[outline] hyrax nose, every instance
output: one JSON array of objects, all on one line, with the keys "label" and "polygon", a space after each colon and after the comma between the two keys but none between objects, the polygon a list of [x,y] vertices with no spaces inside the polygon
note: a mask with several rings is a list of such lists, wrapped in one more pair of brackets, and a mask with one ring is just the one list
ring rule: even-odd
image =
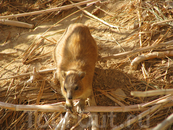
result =
[{"label": "hyrax nose", "polygon": [[70,93],[68,93],[67,98],[70,100],[72,100],[72,94]]},{"label": "hyrax nose", "polygon": [[72,98],[72,93],[71,92],[67,92],[67,98],[70,100],[72,100],[73,96]]},{"label": "hyrax nose", "polygon": [[71,100],[72,100],[72,96],[68,96],[68,99]]}]

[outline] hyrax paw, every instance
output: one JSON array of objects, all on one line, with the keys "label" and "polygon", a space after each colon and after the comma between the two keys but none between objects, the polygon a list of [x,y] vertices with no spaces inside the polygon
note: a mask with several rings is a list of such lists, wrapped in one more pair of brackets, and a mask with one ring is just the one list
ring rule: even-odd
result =
[{"label": "hyrax paw", "polygon": [[69,110],[72,114],[73,112],[73,106],[72,105],[66,104],[65,107],[66,110]]},{"label": "hyrax paw", "polygon": [[84,107],[77,106],[77,111],[78,113],[82,113],[84,111]]},{"label": "hyrax paw", "polygon": [[85,105],[85,100],[80,100],[77,105],[77,111],[78,113],[82,113],[84,111]]}]

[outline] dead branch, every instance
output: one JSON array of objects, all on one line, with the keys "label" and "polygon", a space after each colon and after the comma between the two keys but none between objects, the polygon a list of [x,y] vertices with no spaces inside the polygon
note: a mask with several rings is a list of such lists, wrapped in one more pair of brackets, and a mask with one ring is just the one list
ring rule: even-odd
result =
[{"label": "dead branch", "polygon": [[145,51],[159,47],[168,46],[166,45],[171,45],[172,44],[173,46],[173,40],[166,42],[154,45],[147,47],[145,47],[137,49],[130,51],[125,52],[117,54],[113,54],[112,56],[107,56],[101,58],[105,60],[106,60],[114,58],[119,58],[124,56],[128,56],[136,53]]},{"label": "dead branch", "polygon": [[[168,96],[170,95],[163,97],[155,100],[151,102],[143,104],[139,104],[127,106],[118,107],[112,106],[90,106],[85,108],[85,112],[89,112],[87,111],[94,112],[123,112],[138,111],[142,111],[147,109],[143,107],[145,107],[151,105],[155,105],[166,102],[172,100],[172,99],[173,98]],[[15,111],[35,111],[52,112],[56,112],[58,111],[65,112],[64,106],[65,104],[65,102],[61,102],[52,104],[42,105],[19,105],[8,103],[0,102],[0,107],[3,108]],[[171,103],[167,106],[165,104],[165,107],[167,107],[173,106],[173,102],[171,105]],[[75,107],[74,107],[75,109],[77,108]]]},{"label": "dead branch", "polygon": [[140,119],[141,119],[147,115],[155,111],[161,107],[161,104],[157,105],[156,105],[143,112],[137,116],[135,116],[135,117],[131,119],[116,127],[111,130],[119,130],[130,125],[134,123]]},{"label": "dead branch", "polygon": [[[26,76],[33,75],[31,74],[35,75],[34,74],[33,72],[28,72],[30,73],[25,73],[18,75],[13,76],[4,78],[1,78],[0,80],[4,80],[8,79],[21,77]],[[56,70],[56,68],[52,68],[54,69],[47,69],[38,71],[36,72],[41,74],[42,73],[48,73]]]},{"label": "dead branch", "polygon": [[80,6],[91,2],[97,1],[99,0],[88,0],[86,1],[85,1],[69,5],[59,7],[43,10],[37,11],[25,13],[16,14],[14,15],[0,16],[0,19],[4,19],[11,18],[21,17],[35,15],[45,13],[49,13],[54,11],[65,10],[72,8],[76,6]]},{"label": "dead branch", "polygon": [[61,120],[56,127],[55,130],[60,130],[61,127],[64,120],[64,118],[62,119]]},{"label": "dead branch", "polygon": [[50,112],[59,111],[65,111],[63,105],[64,107],[64,103],[59,104],[55,105],[17,105],[9,103],[0,102],[0,107],[2,108],[9,109],[15,111],[42,111],[47,112],[45,111],[49,112],[48,111]]},{"label": "dead branch", "polygon": [[150,53],[145,55],[143,54],[135,58],[131,63],[131,68],[135,70],[136,70],[139,63],[143,61],[152,59],[157,58],[165,58],[166,56],[170,57],[168,56],[173,56],[173,51],[166,51],[162,52],[156,52]]},{"label": "dead branch", "polygon": [[[101,19],[100,19],[94,15],[85,10],[82,10],[82,11],[91,17],[104,24],[112,28],[120,29],[119,28],[121,27],[119,26],[115,26],[108,23]],[[81,10],[82,8],[80,6],[76,5],[75,6]],[[73,2],[69,0],[73,5],[74,3]]]},{"label": "dead branch", "polygon": [[70,130],[74,130],[80,123],[82,120],[88,117],[88,114],[82,114],[82,118],[72,127],[71,128]]},{"label": "dead branch", "polygon": [[[65,112],[65,111],[64,107],[65,103],[60,103],[56,105],[57,104],[43,105],[17,105],[9,103],[0,102],[0,107],[2,108],[9,109],[15,111],[34,111],[51,112],[57,112],[62,111],[60,112]],[[146,108],[141,108],[140,105],[132,105],[123,107],[105,106],[90,106],[85,108],[85,112],[89,112],[87,111],[94,112],[124,112],[135,111],[139,111],[146,110]],[[74,108],[76,109],[75,106]]]},{"label": "dead branch", "polygon": [[20,27],[28,28],[32,28],[35,26],[33,24],[29,24],[24,22],[16,21],[12,20],[0,19],[0,24],[7,25],[15,26]]},{"label": "dead branch", "polygon": [[165,20],[157,22],[152,24],[151,26],[160,25],[164,24],[164,23],[173,21],[173,19],[168,19],[170,20]]},{"label": "dead branch", "polygon": [[144,104],[140,107],[146,107],[150,106],[154,104],[162,101],[169,98],[171,95],[172,94],[168,94],[168,95],[162,97],[147,103]]},{"label": "dead branch", "polygon": [[17,53],[17,51],[13,52],[0,52],[0,55],[12,55]]},{"label": "dead branch", "polygon": [[64,130],[65,130],[66,126],[69,116],[69,112],[66,112],[66,113],[63,119],[61,119],[61,120],[55,129],[56,130],[61,130],[59,129]]},{"label": "dead branch", "polygon": [[[65,104],[65,102],[61,102],[53,104],[43,105],[19,105],[8,103],[0,102],[0,107],[2,108],[11,110],[16,111],[34,111],[51,112],[65,112],[64,106]],[[142,111],[147,109],[141,106],[145,104],[137,104],[135,105],[126,106],[122,107],[108,106],[90,106],[85,108],[85,112],[89,112],[87,111],[94,112],[123,112],[138,111]],[[168,100],[164,100],[164,101],[151,104],[153,105],[165,102],[165,101],[169,101]],[[165,105],[165,107],[167,107],[173,106],[173,104],[170,103],[168,106]],[[77,108],[75,107],[74,107],[75,109]]]},{"label": "dead branch", "polygon": [[143,92],[139,91],[132,91],[131,94],[132,96],[139,97],[146,97],[160,95],[173,94],[173,89],[160,89],[156,90],[152,90]]}]

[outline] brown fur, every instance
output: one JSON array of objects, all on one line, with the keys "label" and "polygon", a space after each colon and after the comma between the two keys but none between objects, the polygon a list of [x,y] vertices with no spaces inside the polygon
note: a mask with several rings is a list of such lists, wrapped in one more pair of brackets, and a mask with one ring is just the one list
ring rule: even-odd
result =
[{"label": "brown fur", "polygon": [[84,100],[90,96],[92,92],[92,84],[95,66],[95,64],[97,60],[98,55],[97,50],[97,46],[95,41],[91,35],[89,30],[87,26],[86,26],[82,24],[78,23],[76,24],[72,24],[68,27],[66,31],[57,45],[54,52],[54,59],[56,63],[57,69],[57,77],[60,81],[61,85],[61,90],[63,95],[66,99],[66,103],[67,107],[72,107],[72,100],[75,99],[81,99],[80,103],[81,107],[84,107]]}]

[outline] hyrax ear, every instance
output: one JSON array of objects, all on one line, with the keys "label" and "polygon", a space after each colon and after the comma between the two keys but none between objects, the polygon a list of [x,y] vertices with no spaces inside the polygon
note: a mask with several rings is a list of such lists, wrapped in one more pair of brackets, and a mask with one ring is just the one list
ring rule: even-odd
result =
[{"label": "hyrax ear", "polygon": [[84,78],[86,74],[86,72],[82,72],[82,71],[78,73],[80,79]]}]

